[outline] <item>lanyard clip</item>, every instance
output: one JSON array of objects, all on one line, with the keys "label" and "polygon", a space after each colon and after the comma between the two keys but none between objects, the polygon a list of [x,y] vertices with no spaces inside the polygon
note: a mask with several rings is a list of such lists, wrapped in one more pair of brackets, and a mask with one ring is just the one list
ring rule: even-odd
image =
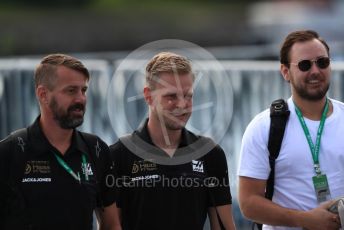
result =
[{"label": "lanyard clip", "polygon": [[321,173],[320,165],[318,164],[314,164],[314,169],[316,174],[318,175],[322,174]]}]

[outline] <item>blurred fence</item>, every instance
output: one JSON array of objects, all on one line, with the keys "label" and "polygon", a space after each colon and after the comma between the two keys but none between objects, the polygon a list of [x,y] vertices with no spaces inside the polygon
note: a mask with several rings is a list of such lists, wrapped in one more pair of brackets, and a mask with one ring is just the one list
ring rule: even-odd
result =
[{"label": "blurred fence", "polygon": [[[197,133],[213,137],[225,150],[230,171],[231,189],[233,196],[234,215],[238,229],[248,229],[248,222],[243,219],[237,206],[236,197],[236,170],[242,135],[249,121],[258,113],[268,107],[271,101],[278,98],[288,98],[290,94],[289,85],[284,81],[279,72],[279,63],[274,61],[220,61],[222,68],[218,69],[214,63],[205,61],[192,61],[197,64],[194,98],[194,112],[187,127]],[[135,61],[121,70],[121,72],[115,71],[121,61],[92,60],[81,60],[88,68],[92,76],[88,94],[87,110],[84,123],[80,129],[97,134],[109,144],[114,143],[120,135],[130,132],[137,127],[147,115],[147,108],[142,96],[142,89],[144,81],[143,71]],[[36,101],[33,82],[33,70],[40,60],[36,59],[1,59],[0,64],[0,139],[4,138],[13,130],[27,126],[34,120],[39,113],[38,105]],[[344,62],[332,62],[332,79],[329,96],[336,99],[343,101],[344,97]]]}]

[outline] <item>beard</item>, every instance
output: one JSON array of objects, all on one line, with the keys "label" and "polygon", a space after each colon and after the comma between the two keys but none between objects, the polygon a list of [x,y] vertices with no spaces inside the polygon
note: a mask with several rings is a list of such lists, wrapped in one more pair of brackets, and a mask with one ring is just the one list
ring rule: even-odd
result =
[{"label": "beard", "polygon": [[[49,105],[50,108],[53,114],[53,117],[55,121],[57,121],[61,128],[66,129],[73,129],[79,126],[83,123],[85,111],[85,105],[80,103],[77,103],[72,105],[68,107],[66,111],[58,105],[57,100],[53,97]],[[83,111],[82,115],[73,115],[73,110],[81,110]]]},{"label": "beard", "polygon": [[305,82],[306,85],[299,84],[295,84],[295,82],[293,81],[291,81],[292,86],[293,86],[296,92],[300,97],[309,101],[318,101],[324,98],[326,95],[328,91],[329,87],[329,82],[323,83],[315,89],[308,89],[307,86],[308,82],[317,77],[312,76],[308,78],[310,79],[306,79]]}]

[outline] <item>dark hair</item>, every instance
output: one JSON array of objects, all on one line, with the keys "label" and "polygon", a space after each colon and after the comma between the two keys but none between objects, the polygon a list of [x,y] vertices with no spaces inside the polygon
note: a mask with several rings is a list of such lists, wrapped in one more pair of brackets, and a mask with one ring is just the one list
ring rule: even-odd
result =
[{"label": "dark hair", "polygon": [[309,41],[315,39],[319,40],[325,47],[327,51],[328,55],[330,50],[328,44],[320,37],[319,37],[318,33],[312,30],[298,30],[300,31],[295,31],[288,34],[283,43],[280,50],[280,63],[286,65],[289,69],[290,56],[289,58],[290,52],[290,51],[293,45],[298,42],[304,42]]},{"label": "dark hair", "polygon": [[63,54],[52,54],[43,58],[39,65],[37,67],[34,76],[35,85],[36,89],[40,84],[45,85],[49,90],[53,89],[54,83],[56,79],[56,70],[58,66],[63,66],[72,69],[81,73],[85,76],[88,81],[90,77],[89,72],[85,66],[77,59],[73,57]]}]

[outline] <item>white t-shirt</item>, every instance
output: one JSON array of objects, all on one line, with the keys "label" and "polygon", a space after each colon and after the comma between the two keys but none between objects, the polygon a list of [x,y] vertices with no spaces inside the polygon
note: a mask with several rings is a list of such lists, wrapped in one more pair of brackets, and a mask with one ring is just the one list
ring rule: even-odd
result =
[{"label": "white t-shirt", "polygon": [[[307,140],[299,120],[296,114],[294,104],[291,98],[288,101],[290,113],[282,143],[281,150],[275,164],[275,183],[273,201],[283,207],[300,210],[309,210],[318,206],[312,179],[314,175],[313,160]],[[326,119],[320,145],[319,160],[320,166],[322,173],[327,175],[331,196],[332,199],[344,195],[344,104],[336,100],[330,99],[333,105],[333,113]],[[253,178],[267,180],[270,172],[270,168],[268,158],[269,153],[267,147],[270,123],[270,113],[268,109],[259,114],[251,121],[246,130],[243,137],[240,156],[238,175]],[[314,121],[304,118],[313,140],[315,142],[320,121]],[[302,229],[300,228],[273,227],[264,225],[262,229]]]}]

